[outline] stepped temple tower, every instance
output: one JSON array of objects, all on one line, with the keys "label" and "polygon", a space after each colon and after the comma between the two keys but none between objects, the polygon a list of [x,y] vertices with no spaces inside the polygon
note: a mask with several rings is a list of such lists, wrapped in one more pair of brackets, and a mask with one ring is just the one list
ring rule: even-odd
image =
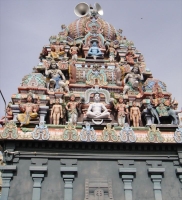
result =
[{"label": "stepped temple tower", "polygon": [[147,68],[144,57],[144,53],[139,52],[131,40],[123,35],[123,29],[116,30],[114,26],[102,19],[103,11],[98,2],[93,6],[81,3],[76,6],[74,11],[78,18],[68,25],[63,24],[59,33],[50,36],[48,43],[40,48],[39,63],[30,74],[25,74],[16,93],[11,96],[12,101],[6,106],[6,113],[0,120],[0,142],[2,154],[0,167],[1,173],[1,200],[133,200],[182,200],[182,113],[177,109],[178,103],[167,89],[166,83],[152,76],[152,71]]}]

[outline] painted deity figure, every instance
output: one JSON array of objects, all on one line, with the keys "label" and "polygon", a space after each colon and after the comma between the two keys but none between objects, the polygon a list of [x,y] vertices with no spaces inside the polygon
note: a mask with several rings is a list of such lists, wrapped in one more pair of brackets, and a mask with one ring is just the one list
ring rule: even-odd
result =
[{"label": "painted deity figure", "polygon": [[61,30],[62,28],[61,32],[59,32],[57,40],[61,42],[61,41],[65,41],[67,38],[69,31],[65,24],[64,24],[62,25],[61,26]]},{"label": "painted deity figure", "polygon": [[88,52],[88,56],[93,56],[94,58],[95,60],[96,58],[97,57],[103,57],[103,53],[100,51],[99,47],[98,47],[96,42],[93,42],[93,43]]},{"label": "painted deity figure", "polygon": [[141,113],[139,109],[136,105],[136,103],[134,100],[133,105],[130,110],[130,120],[133,121],[133,126],[135,127],[139,127],[139,123],[141,119]]},{"label": "painted deity figure", "polygon": [[132,66],[135,64],[134,59],[138,57],[134,54],[134,53],[131,47],[128,47],[128,50],[125,56],[126,58],[127,63],[131,65]]},{"label": "painted deity figure", "polygon": [[46,47],[43,47],[42,52],[41,52],[39,57],[40,61],[41,63],[44,58],[45,60],[47,55],[48,57],[48,52]]},{"label": "painted deity figure", "polygon": [[132,72],[130,72],[126,75],[124,79],[124,83],[125,85],[123,89],[123,94],[125,95],[129,89],[130,90],[138,91],[139,87],[139,81],[143,80],[143,74],[140,74],[138,65],[136,64],[131,71]]},{"label": "painted deity figure", "polygon": [[29,124],[31,119],[33,119],[37,118],[38,114],[37,111],[38,113],[39,107],[39,102],[38,100],[38,104],[33,103],[33,94],[29,93],[27,96],[27,103],[23,104],[21,104],[21,99],[19,102],[19,108],[21,112],[24,112],[22,113],[17,115],[17,118],[20,123],[21,123],[20,126],[27,125]]},{"label": "painted deity figure", "polygon": [[86,115],[88,118],[98,119],[109,118],[110,116],[110,112],[109,114],[108,110],[103,103],[100,102],[100,96],[97,92],[94,97],[94,101],[95,101],[94,103],[90,104],[88,109]]},{"label": "painted deity figure", "polygon": [[56,99],[55,103],[52,108],[51,113],[51,117],[53,120],[53,124],[55,125],[59,125],[60,118],[63,118],[63,113],[62,106],[60,104],[59,99]]},{"label": "painted deity figure", "polygon": [[54,87],[55,92],[56,91],[62,89],[63,89],[67,92],[69,92],[69,90],[68,85],[64,82],[66,82],[65,76],[64,75],[60,69],[57,69],[57,65],[55,61],[53,60],[52,59],[50,67],[52,68],[50,69],[49,70],[47,65],[45,69],[45,74],[46,76],[51,78],[50,81],[51,82],[48,84],[52,85],[53,83]]},{"label": "painted deity figure", "polygon": [[121,29],[119,29],[116,33],[116,38],[121,44],[122,38],[123,40],[122,34],[123,30]]},{"label": "painted deity figure", "polygon": [[5,122],[13,119],[13,115],[11,107],[11,104],[13,103],[9,102],[7,107],[6,110],[6,116],[4,116],[0,119],[0,123],[1,125],[5,124]]},{"label": "painted deity figure", "polygon": [[77,108],[79,104],[79,103],[75,101],[75,95],[72,94],[70,97],[70,102],[67,103],[66,108],[68,112],[68,121],[75,125],[77,123],[78,115]]},{"label": "painted deity figure", "polygon": [[107,50],[109,53],[109,60],[110,62],[114,62],[116,54],[117,54],[117,51],[115,50],[113,42],[111,42],[109,48],[108,46],[108,50]]},{"label": "painted deity figure", "polygon": [[55,47],[51,47],[51,57],[56,60],[59,59],[59,55],[56,51]]},{"label": "painted deity figure", "polygon": [[70,64],[69,65],[69,78],[70,76],[69,82],[72,83],[76,83],[76,66],[75,65],[76,61],[75,60],[71,60]]},{"label": "painted deity figure", "polygon": [[79,49],[81,46],[77,47],[76,44],[75,40],[73,43],[73,45],[70,49],[70,51],[69,51],[72,56],[72,60],[78,61],[77,60],[78,56],[77,56]]},{"label": "painted deity figure", "polygon": [[116,109],[118,113],[117,118],[119,126],[124,126],[125,122],[126,115],[128,114],[128,106],[123,102],[123,98],[124,97],[120,96],[118,101],[120,101],[115,105],[115,109]]}]

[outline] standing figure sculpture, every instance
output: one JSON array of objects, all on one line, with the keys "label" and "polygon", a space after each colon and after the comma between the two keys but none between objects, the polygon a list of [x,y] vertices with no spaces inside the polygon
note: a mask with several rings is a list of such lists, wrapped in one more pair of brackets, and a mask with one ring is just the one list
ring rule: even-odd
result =
[{"label": "standing figure sculpture", "polygon": [[109,60],[110,62],[114,62],[115,61],[115,57],[117,53],[117,51],[115,50],[113,42],[111,42],[109,48],[108,46],[108,50],[107,50],[109,53]]},{"label": "standing figure sculpture", "polygon": [[93,56],[95,60],[96,58],[97,57],[103,57],[103,54],[100,50],[98,46],[97,48],[97,43],[95,42],[94,41],[88,52],[88,56]]},{"label": "standing figure sculpture", "polygon": [[133,121],[133,126],[135,127],[139,127],[139,123],[141,119],[141,113],[139,109],[136,105],[136,103],[134,100],[133,105],[130,110],[130,120]]},{"label": "standing figure sculpture", "polygon": [[103,103],[100,102],[100,96],[97,92],[94,97],[94,101],[95,101],[94,103],[90,104],[86,114],[87,117],[90,118],[96,119],[109,118],[110,116],[110,112],[109,114],[108,110]]},{"label": "standing figure sculpture", "polygon": [[23,104],[21,104],[21,99],[19,102],[19,108],[21,112],[24,112],[22,113],[17,115],[17,118],[20,123],[20,127],[24,125],[28,125],[29,124],[31,119],[33,119],[37,118],[38,114],[37,111],[38,113],[39,107],[39,101],[38,99],[38,104],[34,104],[33,101],[33,94],[29,93],[27,96],[27,103]]},{"label": "standing figure sculpture", "polygon": [[60,104],[60,103],[59,99],[56,99],[55,104],[55,106],[54,104],[51,110],[51,119],[53,119],[53,124],[55,125],[59,125],[60,118],[63,118],[63,114],[62,107]]},{"label": "standing figure sculpture", "polygon": [[70,97],[70,102],[67,103],[66,108],[68,112],[68,121],[75,125],[77,123],[78,115],[77,108],[79,104],[79,103],[75,101],[75,95],[72,94]]},{"label": "standing figure sculpture", "polygon": [[69,51],[72,56],[72,60],[78,61],[77,60],[78,56],[77,55],[79,50],[81,46],[81,44],[78,48],[76,45],[76,43],[74,40],[73,45],[70,49],[70,51]]},{"label": "standing figure sculpture", "polygon": [[117,118],[119,126],[124,126],[125,122],[126,115],[128,114],[128,107],[125,103],[124,105],[123,98],[124,97],[120,96],[118,101],[119,101],[115,106],[116,111],[117,109],[118,114]]},{"label": "standing figure sculpture", "polygon": [[124,79],[124,83],[125,85],[123,89],[123,94],[124,96],[127,92],[127,91],[131,90],[132,91],[138,91],[139,89],[139,81],[142,81],[143,79],[143,74],[140,74],[138,65],[136,64],[131,71],[131,72],[126,75]]},{"label": "standing figure sculpture", "polygon": [[64,82],[66,82],[65,76],[64,75],[60,69],[57,69],[57,65],[55,61],[53,59],[51,62],[50,68],[51,66],[51,69],[47,69],[47,65],[45,69],[45,74],[46,76],[51,78],[50,81],[49,85],[50,83],[50,85],[54,84],[54,90],[56,91],[62,89],[63,91],[63,88],[66,92],[70,92],[69,91],[68,85]]}]

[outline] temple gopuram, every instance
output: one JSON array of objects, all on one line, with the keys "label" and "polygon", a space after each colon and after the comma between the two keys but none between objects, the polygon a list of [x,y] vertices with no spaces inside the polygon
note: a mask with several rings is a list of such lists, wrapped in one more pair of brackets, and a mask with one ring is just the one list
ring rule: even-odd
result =
[{"label": "temple gopuram", "polygon": [[48,43],[40,48],[39,63],[33,68],[31,73],[24,76],[16,93],[11,96],[11,101],[7,104],[5,114],[0,120],[0,144],[2,154],[0,167],[1,173],[1,200],[144,200],[182,200],[182,112],[178,110],[178,103],[172,95],[163,81],[153,77],[151,70],[147,68],[143,54],[135,46],[133,42],[123,35],[123,29],[116,30],[114,26],[102,19],[103,11],[98,2],[94,6],[84,3],[80,3],[74,9],[77,19],[68,25],[63,24],[59,33],[50,36]]}]

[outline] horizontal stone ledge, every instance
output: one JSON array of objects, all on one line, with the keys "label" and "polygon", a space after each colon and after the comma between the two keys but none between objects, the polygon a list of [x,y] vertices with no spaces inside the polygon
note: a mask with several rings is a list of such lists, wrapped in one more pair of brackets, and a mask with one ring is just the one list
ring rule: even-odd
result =
[{"label": "horizontal stone ledge", "polygon": [[17,166],[15,165],[7,165],[3,166],[0,166],[0,170],[1,170],[9,172],[10,171],[11,172],[12,171],[16,171],[17,170]]},{"label": "horizontal stone ledge", "polygon": [[148,168],[148,173],[151,175],[163,175],[165,171],[165,168]]},{"label": "horizontal stone ledge", "polygon": [[77,173],[78,169],[77,167],[60,167],[60,172],[64,174],[73,174]]},{"label": "horizontal stone ledge", "polygon": [[181,175],[182,175],[182,168],[177,168],[176,170],[176,174]]},{"label": "horizontal stone ledge", "polygon": [[48,171],[48,170],[47,166],[30,166],[29,168],[30,172],[39,173],[44,173]]},{"label": "horizontal stone ledge", "polygon": [[119,173],[122,175],[135,175],[137,170],[135,169],[137,168],[119,168]]}]

